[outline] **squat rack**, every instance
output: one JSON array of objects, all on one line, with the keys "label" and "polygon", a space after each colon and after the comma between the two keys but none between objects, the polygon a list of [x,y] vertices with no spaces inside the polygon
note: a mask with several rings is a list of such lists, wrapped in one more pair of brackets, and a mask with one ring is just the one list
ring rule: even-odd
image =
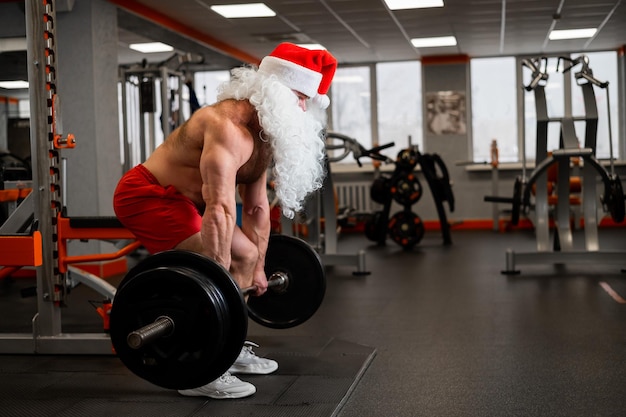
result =
[{"label": "squat rack", "polygon": [[[23,267],[34,267],[36,274],[37,312],[31,320],[32,333],[0,333],[0,353],[93,354],[112,354],[110,338],[104,331],[100,333],[62,333],[62,312],[71,283],[68,279],[68,271],[72,271],[73,278],[93,288],[111,301],[115,293],[115,288],[99,277],[74,267],[76,263],[117,259],[135,250],[140,244],[131,233],[120,225],[116,218],[68,218],[64,216],[62,200],[62,171],[60,162],[60,150],[75,147],[75,138],[70,134],[63,136],[56,76],[55,0],[27,0],[25,4],[28,70],[31,120],[30,138],[33,173],[33,190],[0,227],[0,280]],[[68,256],[66,244],[73,239],[87,239],[126,241],[125,245],[115,253],[75,256]]]}]

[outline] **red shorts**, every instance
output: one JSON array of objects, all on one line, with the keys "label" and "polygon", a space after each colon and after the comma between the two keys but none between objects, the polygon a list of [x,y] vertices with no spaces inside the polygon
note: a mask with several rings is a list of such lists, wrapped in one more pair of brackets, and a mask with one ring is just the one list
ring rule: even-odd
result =
[{"label": "red shorts", "polygon": [[115,214],[123,225],[132,232],[150,253],[155,253],[173,248],[181,242],[201,230],[201,217],[195,204],[189,199],[181,194],[172,186],[162,187],[149,170],[140,164],[128,171],[122,178],[118,184],[114,194],[114,206]]}]

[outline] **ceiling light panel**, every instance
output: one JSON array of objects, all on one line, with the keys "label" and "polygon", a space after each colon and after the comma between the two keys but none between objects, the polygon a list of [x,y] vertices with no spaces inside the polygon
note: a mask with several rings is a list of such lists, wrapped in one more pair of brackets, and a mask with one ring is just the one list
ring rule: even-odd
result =
[{"label": "ceiling light panel", "polygon": [[144,53],[149,53],[168,52],[173,51],[174,48],[172,46],[159,42],[149,42],[147,43],[138,43],[130,44],[128,48]]},{"label": "ceiling light panel", "polygon": [[419,8],[428,8],[443,7],[444,4],[443,0],[384,0],[390,10],[418,9]]},{"label": "ceiling light panel", "polygon": [[455,36],[445,36],[443,37],[419,38],[415,38],[411,39],[412,45],[417,48],[442,47],[449,46],[455,46],[457,43]]},{"label": "ceiling light panel", "polygon": [[210,7],[210,9],[226,18],[246,18],[269,17],[277,16],[275,12],[263,3],[248,3],[246,4],[220,5],[214,5]]},{"label": "ceiling light panel", "polygon": [[585,38],[590,38],[595,35],[597,29],[593,28],[587,28],[585,29],[580,29],[558,30],[554,30],[550,33],[549,38],[551,40],[578,39]]},{"label": "ceiling light panel", "polygon": [[0,88],[9,89],[26,89],[29,87],[29,83],[26,81],[0,81]]}]

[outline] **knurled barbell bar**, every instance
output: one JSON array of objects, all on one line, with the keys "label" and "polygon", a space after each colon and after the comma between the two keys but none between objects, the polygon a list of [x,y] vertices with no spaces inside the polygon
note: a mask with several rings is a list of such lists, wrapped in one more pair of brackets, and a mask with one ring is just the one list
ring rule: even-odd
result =
[{"label": "knurled barbell bar", "polygon": [[309,319],[320,306],[324,296],[326,284],[324,270],[318,253],[301,239],[283,235],[271,235],[267,251],[265,266],[269,290],[261,297],[249,297],[247,305],[243,296],[256,291],[255,287],[240,289],[226,269],[212,259],[194,252],[173,250],[163,252],[147,257],[130,270],[118,287],[110,314],[110,335],[115,352],[128,369],[140,377],[158,386],[174,389],[187,389],[204,385],[222,375],[234,362],[242,348],[246,338],[248,317],[265,326],[275,328],[286,328],[298,325]]}]

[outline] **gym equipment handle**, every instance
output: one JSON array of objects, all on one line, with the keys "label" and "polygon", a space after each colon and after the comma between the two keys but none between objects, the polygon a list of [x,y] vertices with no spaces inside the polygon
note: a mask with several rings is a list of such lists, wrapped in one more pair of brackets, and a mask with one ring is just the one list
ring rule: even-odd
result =
[{"label": "gym equipment handle", "polygon": [[485,196],[484,199],[485,202],[505,203],[513,203],[515,199],[508,197],[489,196]]},{"label": "gym equipment handle", "polygon": [[[144,326],[130,333],[127,337],[127,344],[133,349],[138,349],[162,337],[166,337],[172,334],[175,326],[173,319],[167,316],[159,316],[154,322]],[[288,280],[287,275],[281,272],[274,272],[268,280],[268,287],[275,287],[280,291],[284,291],[288,284]],[[242,289],[243,296],[256,292],[256,285]]]}]

